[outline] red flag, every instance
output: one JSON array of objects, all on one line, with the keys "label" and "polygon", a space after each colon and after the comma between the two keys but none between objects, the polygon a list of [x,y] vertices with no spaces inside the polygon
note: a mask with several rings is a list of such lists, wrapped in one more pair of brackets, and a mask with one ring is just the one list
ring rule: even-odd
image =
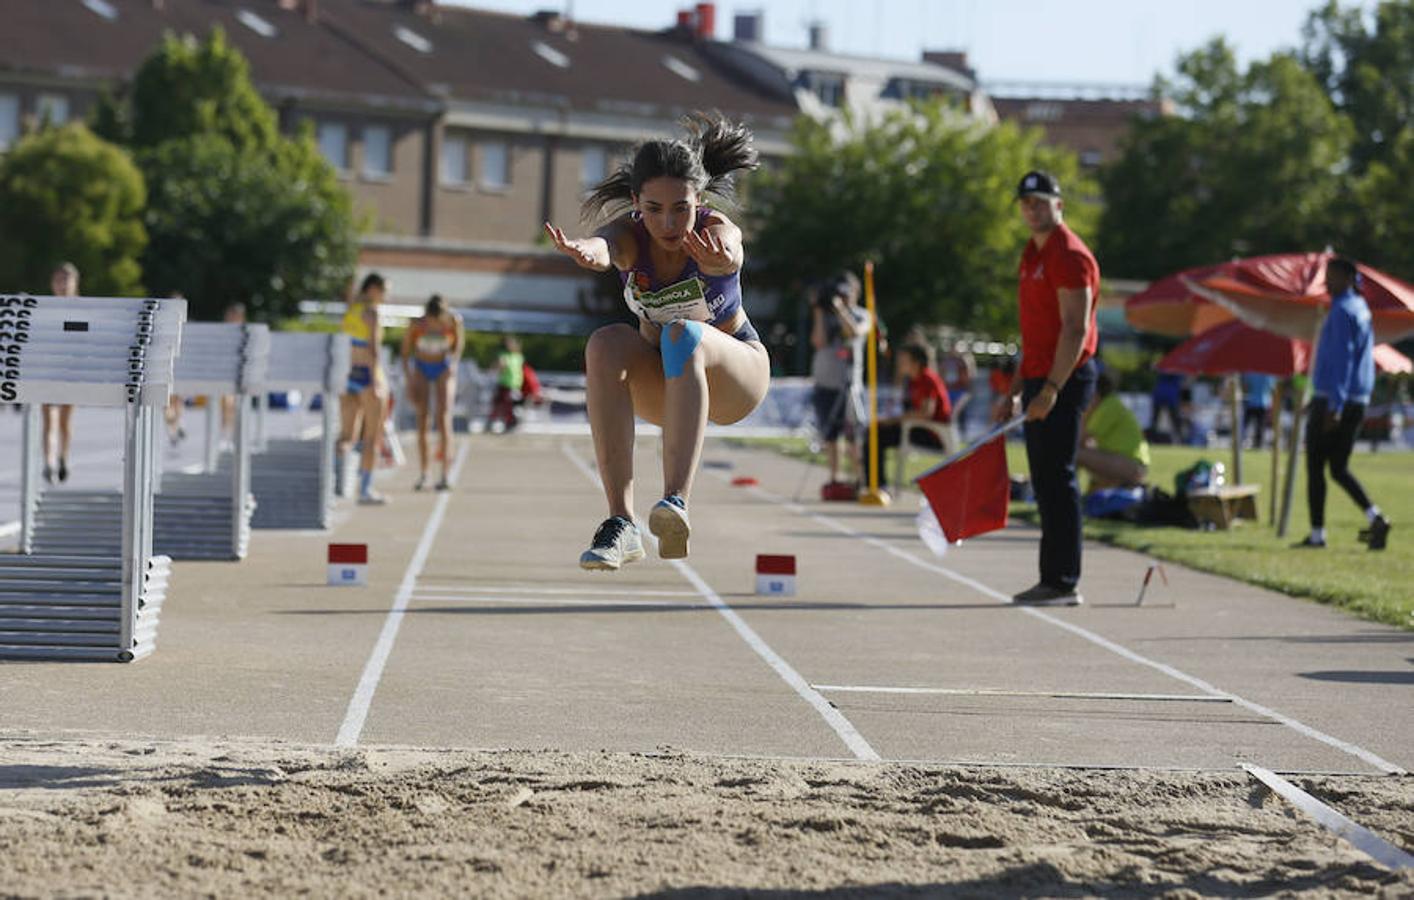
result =
[{"label": "red flag", "polygon": [[1005,527],[1008,520],[1010,489],[1004,436],[1000,434],[969,454],[937,469],[919,479],[918,484],[925,495],[946,538],[953,543]]}]

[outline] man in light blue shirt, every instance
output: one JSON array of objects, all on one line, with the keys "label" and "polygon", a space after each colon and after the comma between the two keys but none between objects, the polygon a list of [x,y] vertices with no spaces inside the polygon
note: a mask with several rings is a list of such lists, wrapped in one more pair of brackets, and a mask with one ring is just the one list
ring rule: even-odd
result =
[{"label": "man in light blue shirt", "polygon": [[1243,436],[1255,430],[1255,434],[1252,446],[1257,449],[1263,447],[1266,423],[1271,414],[1272,394],[1277,382],[1277,378],[1268,374],[1248,372],[1241,375],[1244,411],[1242,425]]},{"label": "man in light blue shirt", "polygon": [[1373,550],[1383,550],[1391,527],[1347,467],[1374,385],[1373,338],[1371,312],[1359,291],[1360,277],[1353,261],[1335,257],[1327,263],[1326,284],[1332,307],[1323,325],[1318,344],[1313,379],[1314,396],[1310,406],[1306,432],[1307,448],[1308,502],[1312,533],[1296,547],[1324,548],[1325,467],[1329,466],[1331,476],[1365,513],[1370,524],[1359,536]]}]

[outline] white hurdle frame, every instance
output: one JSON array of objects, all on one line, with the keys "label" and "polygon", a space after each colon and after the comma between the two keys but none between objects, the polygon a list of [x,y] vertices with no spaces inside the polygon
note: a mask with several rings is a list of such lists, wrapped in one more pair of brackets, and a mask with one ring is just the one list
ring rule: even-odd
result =
[{"label": "white hurdle frame", "polygon": [[255,441],[262,450],[268,446],[267,437],[268,393],[295,391],[321,396],[321,414],[320,461],[317,474],[323,527],[328,527],[327,517],[335,496],[334,460],[339,428],[339,399],[346,381],[351,357],[351,344],[348,335],[304,332],[279,332],[270,334],[270,359],[262,400],[256,407]]},{"label": "white hurdle frame", "polygon": [[[46,404],[125,407],[121,557],[118,647],[62,644],[36,648],[25,657],[53,656],[129,660],[151,650],[156,624],[138,626],[139,607],[153,567],[152,540],[159,422],[171,392],[174,360],[186,315],[185,300],[2,295],[0,305],[0,397],[24,405],[21,492],[21,556],[32,557],[43,450],[41,446],[41,407]],[[62,557],[55,564],[61,568],[72,561]]]}]

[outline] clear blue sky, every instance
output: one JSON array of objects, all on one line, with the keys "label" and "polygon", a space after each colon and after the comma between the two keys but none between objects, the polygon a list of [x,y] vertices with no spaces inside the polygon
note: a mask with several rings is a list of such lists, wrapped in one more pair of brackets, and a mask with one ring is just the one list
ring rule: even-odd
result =
[{"label": "clear blue sky", "polygon": [[[734,12],[759,10],[764,13],[766,42],[780,46],[806,46],[806,23],[815,18],[827,23],[832,50],[917,60],[922,49],[965,49],[982,80],[1071,81],[1148,84],[1157,71],[1171,72],[1175,56],[1221,34],[1234,44],[1244,62],[1299,43],[1301,25],[1320,0],[744,0],[717,3],[717,37],[730,38]],[[661,0],[441,0],[446,3],[527,14],[540,9],[572,10],[577,20],[654,29],[672,24],[676,10],[693,4]]]}]

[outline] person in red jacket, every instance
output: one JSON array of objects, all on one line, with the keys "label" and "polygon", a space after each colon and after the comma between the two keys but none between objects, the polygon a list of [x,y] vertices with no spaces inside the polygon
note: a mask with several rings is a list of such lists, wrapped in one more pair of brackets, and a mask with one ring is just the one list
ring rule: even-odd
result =
[{"label": "person in red jacket", "polygon": [[[908,343],[901,348],[898,360],[899,371],[909,386],[905,414],[900,417],[880,420],[878,427],[878,463],[882,469],[886,449],[900,446],[906,426],[916,422],[947,423],[951,421],[952,407],[946,386],[933,364],[931,349],[924,344]],[[911,445],[940,449],[942,445],[934,431],[915,429],[909,435]]]}]

